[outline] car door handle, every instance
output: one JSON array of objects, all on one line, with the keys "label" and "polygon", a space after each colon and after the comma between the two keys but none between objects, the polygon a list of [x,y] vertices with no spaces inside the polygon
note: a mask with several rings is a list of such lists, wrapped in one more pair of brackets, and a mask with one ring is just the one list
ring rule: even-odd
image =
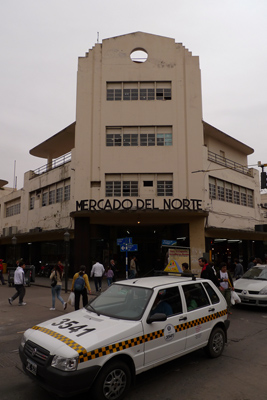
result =
[{"label": "car door handle", "polygon": [[211,312],[215,311],[215,308],[211,308],[207,311]]},{"label": "car door handle", "polygon": [[179,321],[186,321],[187,319],[186,315],[185,317],[183,317],[179,318]]}]

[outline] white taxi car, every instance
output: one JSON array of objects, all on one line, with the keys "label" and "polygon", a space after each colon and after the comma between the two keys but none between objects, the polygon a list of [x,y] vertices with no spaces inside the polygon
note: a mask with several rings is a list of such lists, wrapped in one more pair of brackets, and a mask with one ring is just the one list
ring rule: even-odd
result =
[{"label": "white taxi car", "polygon": [[254,306],[267,307],[267,264],[257,264],[257,265],[248,270],[242,277],[234,282],[235,291],[241,299],[241,303]]},{"label": "white taxi car", "polygon": [[222,354],[227,337],[227,331],[229,324],[226,301],[220,292],[211,281],[187,277],[165,276],[158,276],[116,282],[84,308],[39,324],[25,331],[19,350],[23,366],[26,373],[49,391],[61,396],[71,396],[90,389],[97,400],[113,399],[118,400],[124,397],[134,380],[135,375],[171,360],[204,347],[210,357],[217,357]]}]

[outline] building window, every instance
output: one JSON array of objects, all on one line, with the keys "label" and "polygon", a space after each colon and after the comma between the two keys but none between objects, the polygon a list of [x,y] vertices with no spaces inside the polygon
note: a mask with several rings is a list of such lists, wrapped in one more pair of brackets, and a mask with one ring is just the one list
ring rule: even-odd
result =
[{"label": "building window", "polygon": [[107,82],[107,101],[118,101],[122,100],[125,101],[148,100],[171,100],[172,96],[171,85],[171,81],[153,81],[151,82]]},{"label": "building window", "polygon": [[35,197],[36,196],[31,196],[30,199],[30,205],[29,209],[32,210],[34,209]]},{"label": "building window", "polygon": [[49,190],[49,205],[52,204],[54,204],[56,199],[55,198],[55,190],[51,190],[50,192]]},{"label": "building window", "polygon": [[106,197],[121,197],[121,181],[107,181],[106,184]]},{"label": "building window", "polygon": [[134,197],[138,196],[138,181],[123,181],[123,196],[126,197]]},{"label": "building window", "polygon": [[209,195],[210,199],[216,199],[216,184],[215,179],[210,177],[209,182]]},{"label": "building window", "polygon": [[122,142],[122,136],[121,131],[122,130],[118,129],[107,128],[106,142],[106,146],[108,147],[113,146],[121,146]]},{"label": "building window", "polygon": [[253,190],[224,181],[211,177],[209,177],[209,198],[224,201],[235,204],[249,207],[254,208],[254,197]]},{"label": "building window", "polygon": [[138,134],[124,134],[123,137],[123,146],[138,146]]},{"label": "building window", "polygon": [[64,188],[64,201],[66,201],[70,200],[70,185],[66,185]]},{"label": "building window", "polygon": [[59,203],[57,202],[62,202],[63,200],[63,187],[59,187],[61,188],[57,188],[56,191],[56,202]]},{"label": "building window", "polygon": [[42,206],[47,206],[48,204],[48,192],[44,192],[42,195]]},{"label": "building window", "polygon": [[239,189],[240,190],[239,186],[235,185],[234,185],[233,189],[234,195],[234,204],[238,204],[239,206],[240,202],[240,193]]},{"label": "building window", "polygon": [[247,206],[253,208],[254,204],[253,203],[253,191],[249,189],[247,189]]},{"label": "building window", "polygon": [[172,126],[136,126],[134,127],[106,127],[106,146],[109,147],[120,146],[118,147],[125,146],[172,146]]},{"label": "building window", "polygon": [[140,146],[155,146],[155,134],[140,134]]},{"label": "building window", "polygon": [[232,193],[233,193],[232,189],[232,185],[230,183],[226,182],[225,183],[225,198],[226,202],[228,202],[232,203],[233,201],[233,197]]},{"label": "building window", "polygon": [[14,205],[8,206],[6,208],[6,217],[14,216],[15,215],[20,214],[21,210],[21,204],[19,203],[15,204],[12,204]]},{"label": "building window", "polygon": [[157,195],[160,196],[173,196],[173,182],[171,181],[166,181],[160,180],[162,181],[157,181]]},{"label": "building window", "polygon": [[153,181],[143,181],[143,186],[146,187],[153,187]]}]

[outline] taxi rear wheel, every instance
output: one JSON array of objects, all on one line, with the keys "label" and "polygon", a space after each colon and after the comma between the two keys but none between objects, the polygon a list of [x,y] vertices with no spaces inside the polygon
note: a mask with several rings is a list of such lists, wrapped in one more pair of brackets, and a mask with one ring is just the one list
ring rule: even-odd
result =
[{"label": "taxi rear wheel", "polygon": [[125,396],[129,389],[131,385],[131,373],[129,367],[122,361],[117,361],[109,362],[100,372],[94,384],[93,391],[94,397],[99,400],[108,400],[106,399],[115,400],[121,400]]},{"label": "taxi rear wheel", "polygon": [[216,358],[220,356],[222,353],[224,349],[225,343],[225,334],[223,330],[223,329],[218,327],[213,330],[210,336],[208,344],[205,348],[205,350],[208,356],[212,358]]}]

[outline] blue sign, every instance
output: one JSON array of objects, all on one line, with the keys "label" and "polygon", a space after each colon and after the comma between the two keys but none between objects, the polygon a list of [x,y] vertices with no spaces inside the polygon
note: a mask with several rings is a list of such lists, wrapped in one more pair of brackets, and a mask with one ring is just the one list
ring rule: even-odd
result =
[{"label": "blue sign", "polygon": [[127,250],[126,248],[126,244],[124,244],[120,246],[120,251],[125,252],[126,250],[130,252],[137,251],[138,251],[138,245],[136,244],[127,244]]},{"label": "blue sign", "polygon": [[173,240],[162,240],[162,246],[173,246],[177,245],[177,241]]},{"label": "blue sign", "polygon": [[132,239],[131,237],[127,237],[125,238],[121,238],[117,239],[117,245],[120,246],[126,244],[132,244]]}]

